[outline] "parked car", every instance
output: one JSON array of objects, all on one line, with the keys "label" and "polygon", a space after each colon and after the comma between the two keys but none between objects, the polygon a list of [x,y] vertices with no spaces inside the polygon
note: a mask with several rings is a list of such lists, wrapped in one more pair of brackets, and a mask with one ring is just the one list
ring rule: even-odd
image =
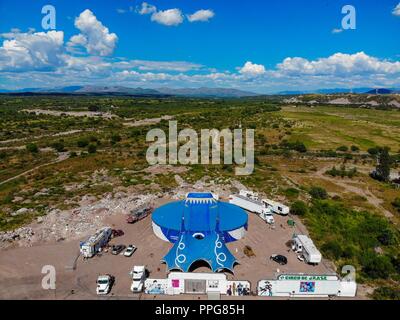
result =
[{"label": "parked car", "polygon": [[112,236],[113,238],[123,236],[124,234],[123,230],[117,229],[119,230],[113,229],[112,232]]},{"label": "parked car", "polygon": [[133,255],[132,254],[136,251],[137,247],[133,245],[128,245],[128,246],[125,251],[124,254],[125,257],[129,257]]},{"label": "parked car", "polygon": [[270,260],[272,260],[281,265],[286,265],[287,263],[287,258],[285,256],[277,254],[274,254],[270,256]]},{"label": "parked car", "polygon": [[145,207],[138,210],[132,211],[129,215],[126,220],[127,223],[132,224],[137,222],[143,219],[149,215],[152,211],[152,207]]},{"label": "parked car", "polygon": [[105,275],[100,275],[97,280],[96,283],[97,284],[96,291],[97,295],[106,295],[110,292],[113,285],[115,281],[115,277],[111,275],[107,274]]},{"label": "parked car", "polygon": [[114,245],[113,244],[112,249],[111,253],[114,255],[117,255],[121,253],[126,247],[125,245]]}]

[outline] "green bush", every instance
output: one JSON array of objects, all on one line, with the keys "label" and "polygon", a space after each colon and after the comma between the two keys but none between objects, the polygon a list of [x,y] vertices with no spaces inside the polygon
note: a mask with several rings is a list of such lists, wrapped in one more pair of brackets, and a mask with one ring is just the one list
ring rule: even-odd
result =
[{"label": "green bush", "polygon": [[343,256],[343,251],[340,244],[336,241],[332,240],[332,241],[327,242],[321,246],[321,249],[324,254],[325,255],[330,258],[333,259],[337,260]]},{"label": "green bush", "polygon": [[384,287],[380,287],[374,290],[372,297],[376,300],[400,300],[400,287],[398,287],[382,286]]},{"label": "green bush", "polygon": [[96,154],[97,148],[95,144],[89,144],[87,150],[88,148],[88,153],[94,154],[95,152]]},{"label": "green bush", "polygon": [[383,256],[370,252],[368,252],[361,257],[362,271],[364,273],[370,278],[375,279],[388,279],[393,271],[394,273],[394,268],[389,257],[387,256]]},{"label": "green bush", "polygon": [[351,151],[354,152],[358,152],[360,150],[358,146],[352,145],[351,147]]},{"label": "green bush", "polygon": [[304,202],[299,200],[292,203],[290,207],[290,212],[295,215],[302,216],[304,216],[308,211],[308,206]]},{"label": "green bush", "polygon": [[328,197],[327,191],[324,188],[316,186],[312,186],[309,192],[309,194],[313,197],[311,198],[318,199],[327,199]]},{"label": "green bush", "polygon": [[398,212],[400,212],[400,197],[398,197],[394,199],[392,203],[392,206],[397,209]]},{"label": "green bush", "polygon": [[288,198],[293,198],[298,196],[299,194],[299,190],[295,188],[287,188],[284,192],[285,196],[290,197]]},{"label": "green bush", "polygon": [[55,149],[58,152],[62,152],[66,151],[65,146],[64,148],[64,143],[60,141],[59,142],[55,142],[51,144],[51,147]]},{"label": "green bush", "polygon": [[341,146],[339,147],[335,150],[342,152],[347,152],[348,151],[348,147],[346,146]]},{"label": "green bush", "polygon": [[27,151],[31,152],[32,153],[38,153],[39,151],[39,149],[37,145],[33,143],[28,143],[26,146]]},{"label": "green bush", "polygon": [[87,145],[88,147],[89,141],[86,139],[79,139],[77,142],[77,146],[80,148],[85,148]]}]

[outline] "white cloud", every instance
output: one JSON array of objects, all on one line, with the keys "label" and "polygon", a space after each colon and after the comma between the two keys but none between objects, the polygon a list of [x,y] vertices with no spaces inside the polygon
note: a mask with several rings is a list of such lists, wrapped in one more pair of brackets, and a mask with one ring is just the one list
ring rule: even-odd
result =
[{"label": "white cloud", "polygon": [[400,17],[400,1],[399,4],[393,9],[392,14],[396,16]]},{"label": "white cloud", "polygon": [[197,70],[203,67],[202,65],[184,61],[160,61],[138,60],[132,60],[128,61],[124,61],[116,62],[113,66],[120,68],[136,68],[142,71],[148,71],[153,70],[162,71],[186,72],[188,71]]},{"label": "white cloud", "polygon": [[85,9],[75,20],[75,26],[79,29],[81,33],[72,37],[68,43],[68,46],[72,48],[78,46],[84,46],[89,54],[104,56],[111,55],[113,52],[117,42],[118,38],[115,33],[110,33],[108,28],[103,25],[89,9]]},{"label": "white cloud", "polygon": [[176,9],[170,9],[162,11],[154,12],[151,17],[151,20],[163,25],[170,26],[176,26],[182,23],[183,21],[183,16],[181,10],[174,8]]},{"label": "white cloud", "polygon": [[141,6],[140,10],[138,10],[139,14],[143,15],[150,14],[151,14],[157,11],[157,8],[153,5],[146,3],[148,2],[143,2]]},{"label": "white cloud", "polygon": [[344,31],[342,30],[344,29],[336,28],[332,30],[332,34],[336,34],[341,33]]},{"label": "white cloud", "polygon": [[64,50],[63,43],[64,33],[61,31],[53,31],[33,33],[20,33],[15,31],[1,35],[8,40],[3,40],[3,44],[0,48],[0,70],[5,71],[16,71],[39,70],[47,71],[64,64]]},{"label": "white cloud", "polygon": [[244,64],[244,66],[239,69],[239,73],[245,75],[255,76],[264,74],[266,71],[264,66],[259,64],[253,64],[252,62],[248,61]]},{"label": "white cloud", "polygon": [[213,18],[215,14],[214,13],[212,10],[205,10],[201,9],[203,10],[199,10],[194,13],[190,15],[188,15],[188,18],[189,22],[198,22],[196,21],[204,22],[208,21],[212,18]]},{"label": "white cloud", "polygon": [[360,53],[350,54],[336,53],[327,58],[322,58],[312,61],[299,57],[287,58],[277,66],[278,70],[286,74],[299,75],[334,75],[339,76],[361,74],[377,74],[381,73],[388,74],[400,73],[400,62],[392,62],[385,60],[380,60],[377,58],[369,56],[363,52],[358,52]]}]

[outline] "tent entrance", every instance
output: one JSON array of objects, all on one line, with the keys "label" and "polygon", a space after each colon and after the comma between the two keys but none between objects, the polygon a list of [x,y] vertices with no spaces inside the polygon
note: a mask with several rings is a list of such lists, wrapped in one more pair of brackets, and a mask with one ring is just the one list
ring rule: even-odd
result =
[{"label": "tent entrance", "polygon": [[185,293],[192,294],[205,294],[206,292],[206,280],[190,279],[186,279],[185,282]]}]

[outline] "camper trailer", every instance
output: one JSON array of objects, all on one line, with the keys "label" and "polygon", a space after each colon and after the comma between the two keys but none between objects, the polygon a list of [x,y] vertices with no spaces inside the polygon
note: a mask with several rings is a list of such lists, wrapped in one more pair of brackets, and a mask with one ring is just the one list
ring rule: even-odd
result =
[{"label": "camper trailer", "polygon": [[109,227],[105,227],[99,230],[87,240],[83,242],[80,243],[80,253],[86,258],[90,258],[97,254],[103,247],[107,245],[107,244],[111,238],[112,233],[112,229]]},{"label": "camper trailer", "polygon": [[274,224],[274,219],[271,210],[262,203],[264,202],[259,201],[257,193],[249,191],[241,190],[239,195],[229,195],[229,202],[242,208],[246,210],[257,214],[265,221],[270,224]]},{"label": "camper trailer", "polygon": [[262,199],[263,204],[265,207],[269,207],[273,213],[274,213],[285,216],[288,215],[290,210],[288,206],[284,205],[281,203],[268,199]]},{"label": "camper trailer", "polygon": [[311,239],[305,235],[296,235],[293,239],[293,244],[292,249],[297,253],[301,255],[308,264],[316,264],[320,263],[322,259],[322,255],[316,247]]}]

